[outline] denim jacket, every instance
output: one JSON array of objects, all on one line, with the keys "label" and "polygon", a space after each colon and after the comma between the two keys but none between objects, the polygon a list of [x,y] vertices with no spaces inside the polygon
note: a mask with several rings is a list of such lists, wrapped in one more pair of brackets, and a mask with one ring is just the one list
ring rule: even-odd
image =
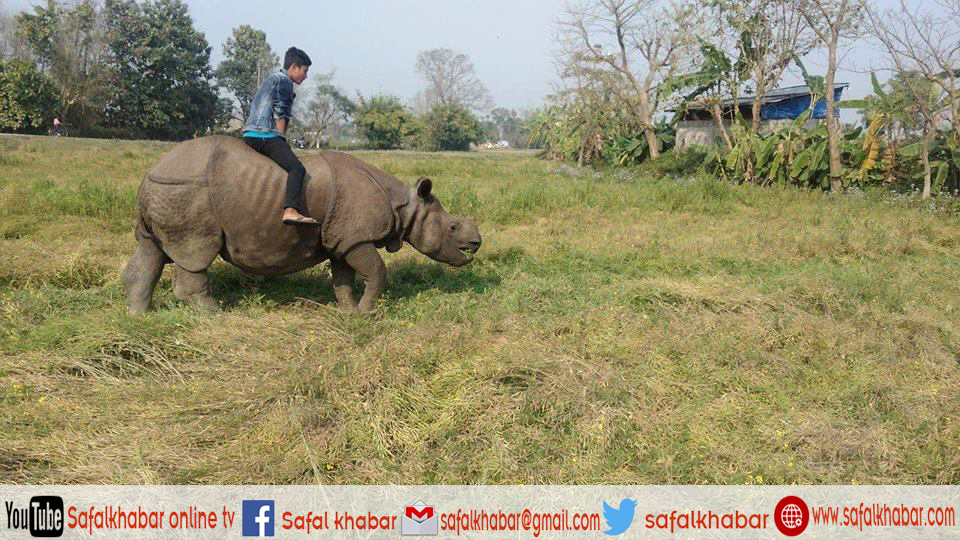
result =
[{"label": "denim jacket", "polygon": [[276,128],[276,119],[283,118],[290,120],[293,101],[295,97],[292,80],[283,69],[268,76],[263,82],[252,99],[249,116],[246,121],[243,128],[244,131],[254,131],[281,136],[282,134]]}]

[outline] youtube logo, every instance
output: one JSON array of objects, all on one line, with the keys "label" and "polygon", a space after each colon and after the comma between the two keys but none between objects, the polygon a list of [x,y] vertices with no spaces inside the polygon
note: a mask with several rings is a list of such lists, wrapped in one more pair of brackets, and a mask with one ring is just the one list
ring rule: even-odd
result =
[{"label": "youtube logo", "polygon": [[64,504],[62,498],[58,496],[35,496],[30,499],[28,507],[24,508],[16,508],[13,501],[4,501],[7,518],[7,529],[13,529],[28,530],[31,536],[41,538],[59,537],[63,534],[64,526]]}]

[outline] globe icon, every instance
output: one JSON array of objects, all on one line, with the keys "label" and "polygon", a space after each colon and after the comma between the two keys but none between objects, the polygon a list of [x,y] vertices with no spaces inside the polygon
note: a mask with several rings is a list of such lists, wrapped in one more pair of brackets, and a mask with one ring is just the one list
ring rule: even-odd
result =
[{"label": "globe icon", "polygon": [[802,523],[802,511],[796,504],[790,503],[783,508],[781,512],[781,520],[785,527],[792,528],[799,527]]}]

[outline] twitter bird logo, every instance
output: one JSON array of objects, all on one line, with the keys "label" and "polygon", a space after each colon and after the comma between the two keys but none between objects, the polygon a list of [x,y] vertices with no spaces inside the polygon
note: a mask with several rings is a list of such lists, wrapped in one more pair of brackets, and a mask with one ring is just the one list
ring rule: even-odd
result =
[{"label": "twitter bird logo", "polygon": [[604,516],[607,526],[611,528],[603,533],[609,535],[619,535],[625,532],[633,522],[637,501],[629,499],[623,499],[618,510],[614,508],[603,501]]}]

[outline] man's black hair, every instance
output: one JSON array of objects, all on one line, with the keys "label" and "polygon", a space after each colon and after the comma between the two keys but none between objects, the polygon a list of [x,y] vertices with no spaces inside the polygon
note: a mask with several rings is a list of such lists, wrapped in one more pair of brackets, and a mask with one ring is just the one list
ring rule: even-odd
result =
[{"label": "man's black hair", "polygon": [[308,55],[304,51],[294,47],[290,47],[285,54],[283,68],[284,70],[288,69],[291,65],[295,64],[309,67],[312,63]]}]

